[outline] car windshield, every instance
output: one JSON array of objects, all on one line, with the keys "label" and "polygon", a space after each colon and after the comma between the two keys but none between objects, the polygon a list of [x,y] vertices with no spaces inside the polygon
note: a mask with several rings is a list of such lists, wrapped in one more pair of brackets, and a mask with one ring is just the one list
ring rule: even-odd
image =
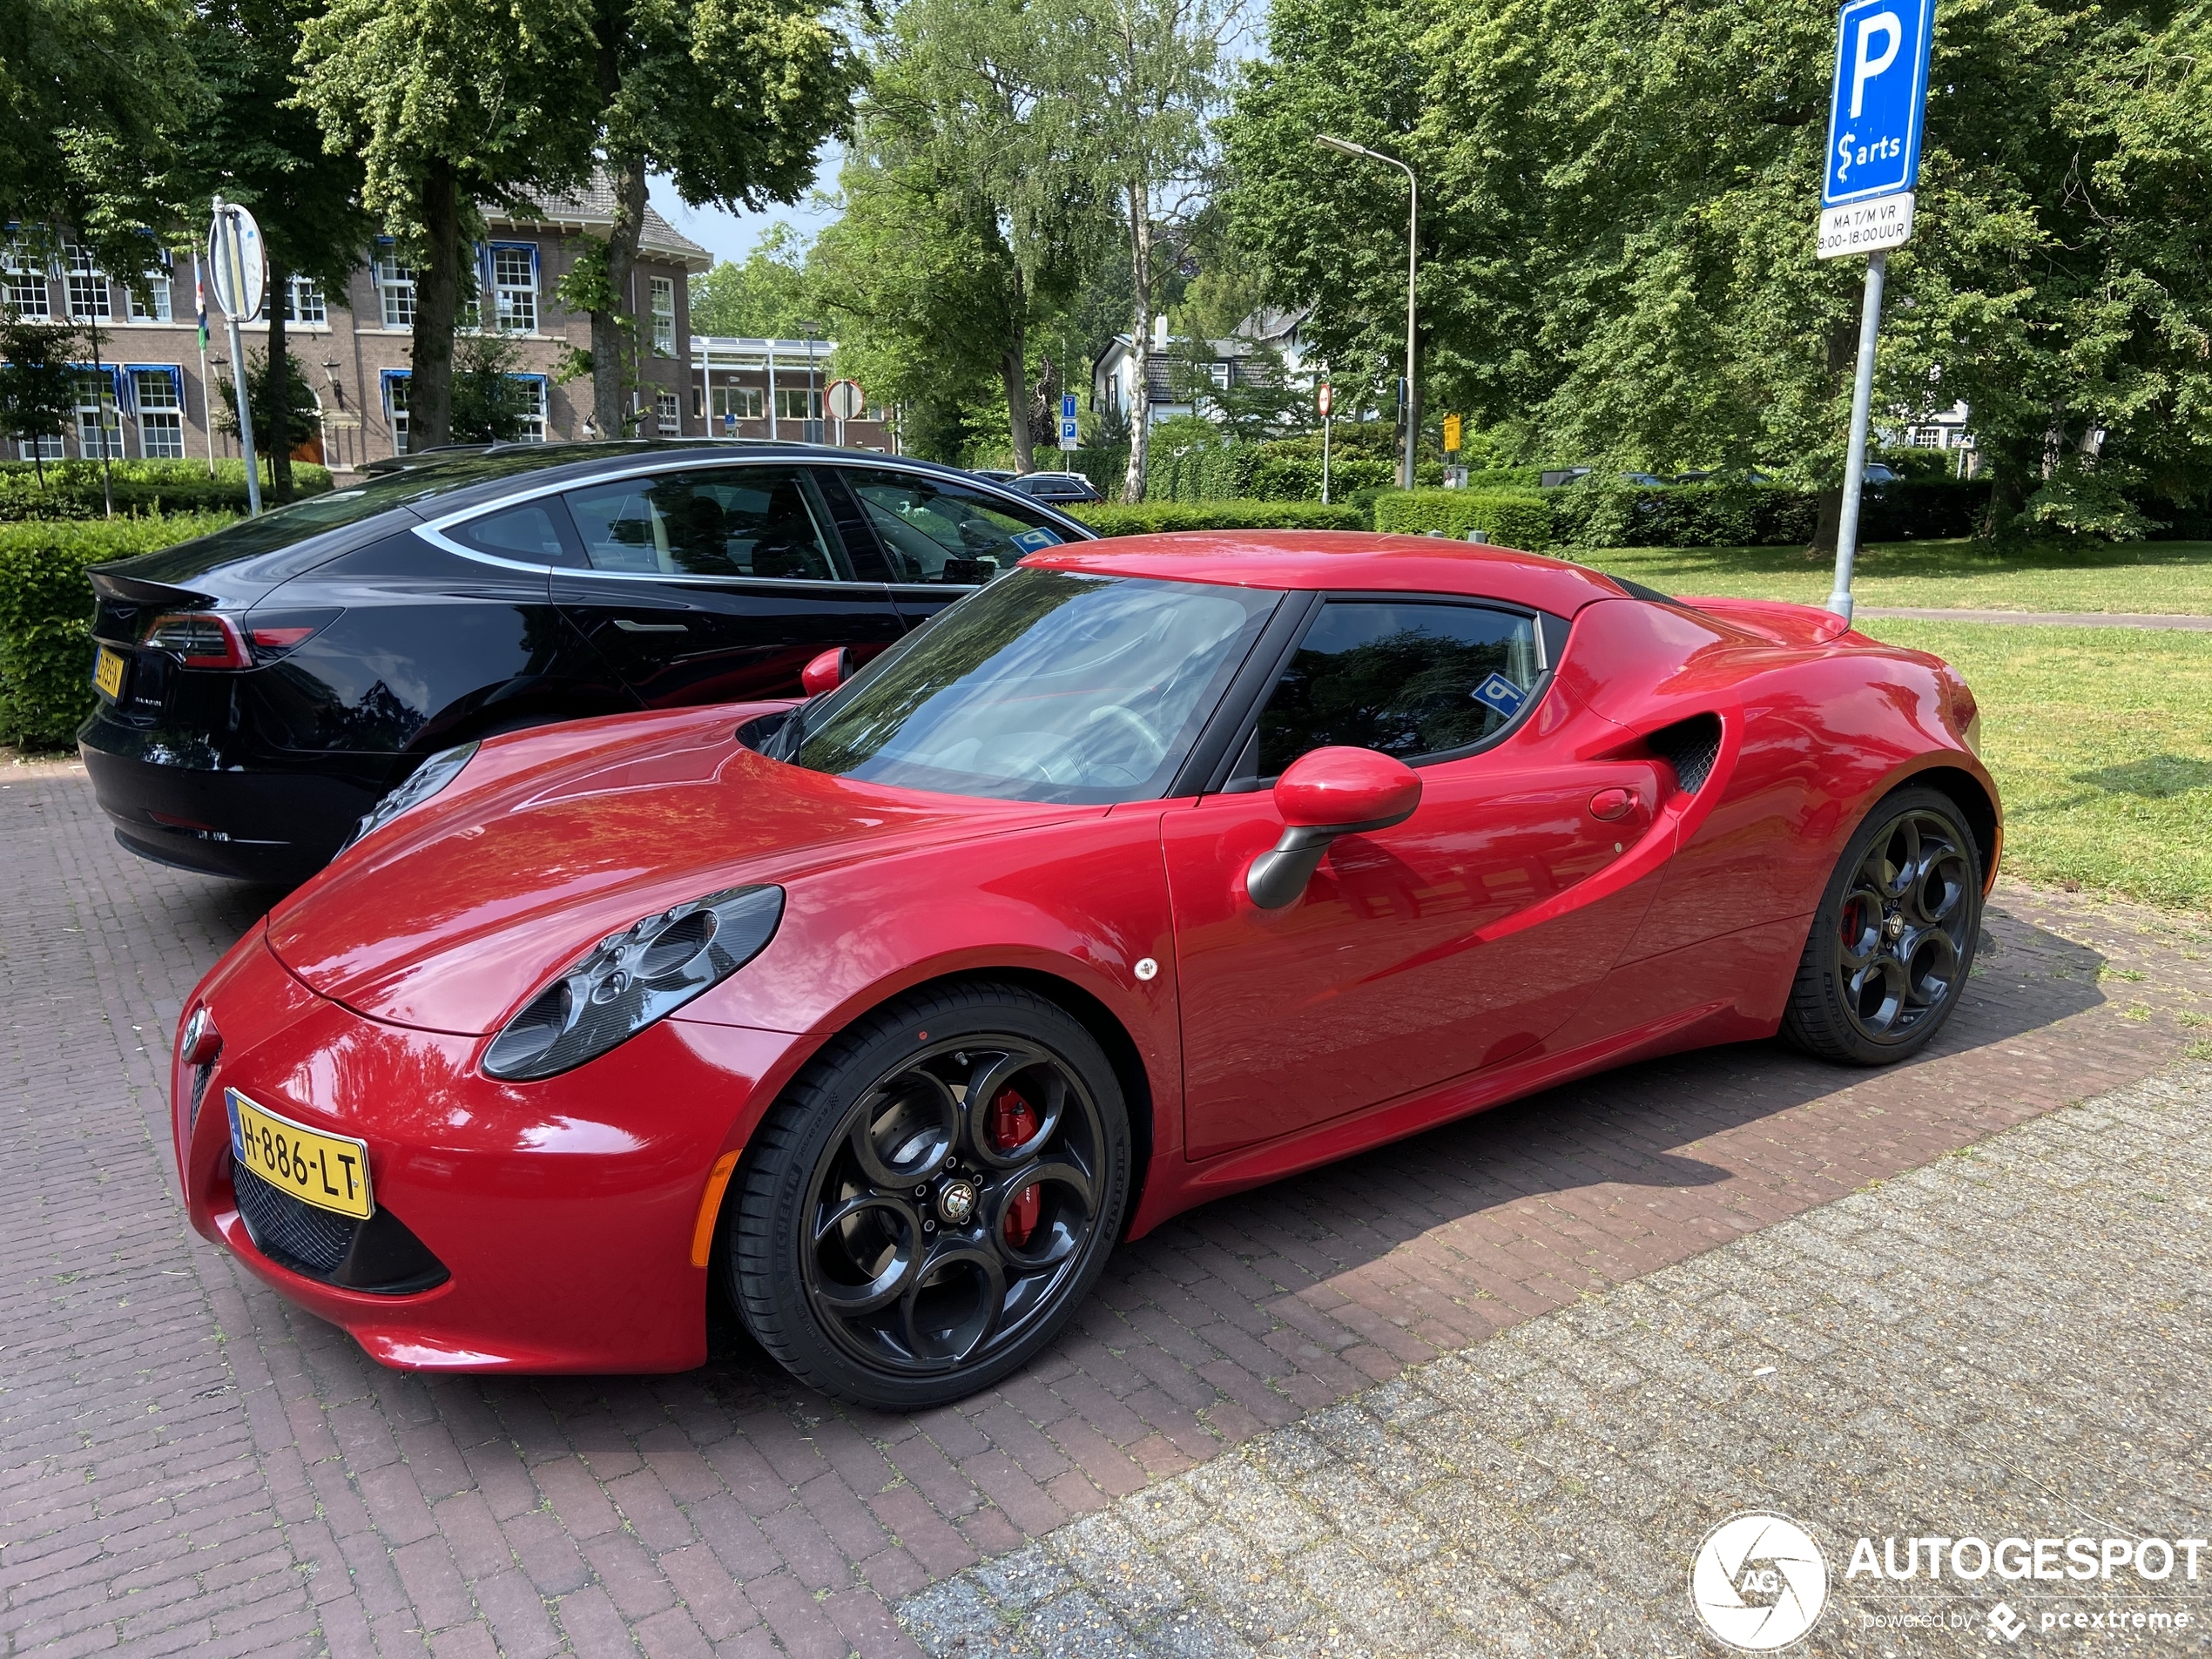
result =
[{"label": "car windshield", "polygon": [[792,762],[811,770],[932,792],[1020,800],[1109,804],[1162,795],[1280,597],[1247,589],[1023,569],[970,596],[875,660],[844,688],[800,713],[806,721]]}]

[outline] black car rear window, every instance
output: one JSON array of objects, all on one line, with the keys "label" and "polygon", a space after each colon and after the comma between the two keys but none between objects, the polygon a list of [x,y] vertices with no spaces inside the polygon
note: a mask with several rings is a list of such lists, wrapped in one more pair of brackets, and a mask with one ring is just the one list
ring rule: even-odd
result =
[{"label": "black car rear window", "polygon": [[[234,559],[279,550],[321,534],[398,508],[415,506],[473,486],[575,461],[598,458],[621,452],[609,445],[536,446],[427,462],[280,507],[170,550],[178,554],[191,550],[187,561],[192,574]],[[159,580],[163,575],[153,563],[134,563],[132,574]]]}]

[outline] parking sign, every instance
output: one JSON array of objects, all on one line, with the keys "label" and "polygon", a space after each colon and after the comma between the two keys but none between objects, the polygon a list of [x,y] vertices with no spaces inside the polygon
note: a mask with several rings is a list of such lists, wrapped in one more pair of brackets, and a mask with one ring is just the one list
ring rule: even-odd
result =
[{"label": "parking sign", "polygon": [[1075,394],[1063,394],[1061,403],[1060,448],[1064,451],[1073,451],[1079,447],[1076,397]]},{"label": "parking sign", "polygon": [[1916,185],[1936,0],[1851,0],[1840,9],[1823,202],[1828,208],[1909,192]]}]

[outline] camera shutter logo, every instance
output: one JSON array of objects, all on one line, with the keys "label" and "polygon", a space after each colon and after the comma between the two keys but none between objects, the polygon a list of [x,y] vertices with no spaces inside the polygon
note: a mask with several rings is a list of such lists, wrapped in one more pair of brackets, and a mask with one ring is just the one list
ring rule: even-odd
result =
[{"label": "camera shutter logo", "polygon": [[1826,1560],[1816,1541],[1794,1522],[1776,1515],[1754,1513],[1735,1516],[1711,1530],[1696,1554],[1690,1574],[1690,1600],[1702,1623],[1719,1642],[1744,1651],[1766,1652],[1786,1647],[1804,1636],[1818,1620],[1827,1600],[1829,1578]]}]

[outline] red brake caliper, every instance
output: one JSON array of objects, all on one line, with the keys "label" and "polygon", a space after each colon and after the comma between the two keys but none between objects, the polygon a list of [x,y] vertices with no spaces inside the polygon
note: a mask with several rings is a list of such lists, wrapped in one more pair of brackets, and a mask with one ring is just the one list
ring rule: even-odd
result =
[{"label": "red brake caliper", "polygon": [[[989,1130],[995,1150],[1004,1153],[1022,1145],[1036,1135],[1041,1122],[1033,1105],[1009,1086],[993,1100]],[[1006,1242],[1017,1249],[1026,1244],[1037,1226],[1042,1209],[1042,1186],[1034,1184],[1019,1192],[1006,1207],[1002,1230]]]}]

